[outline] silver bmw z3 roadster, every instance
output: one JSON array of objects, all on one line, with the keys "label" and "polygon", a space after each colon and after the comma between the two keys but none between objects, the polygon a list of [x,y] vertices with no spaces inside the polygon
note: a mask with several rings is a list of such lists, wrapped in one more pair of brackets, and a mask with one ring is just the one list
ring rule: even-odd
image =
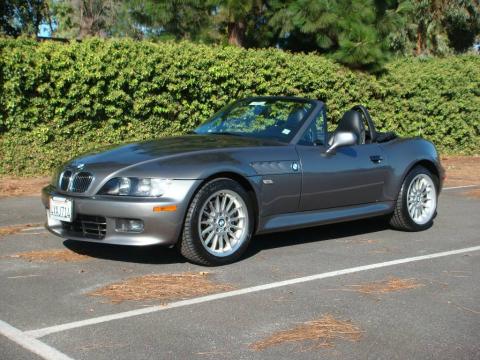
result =
[{"label": "silver bmw z3 roadster", "polygon": [[392,133],[378,133],[367,109],[360,104],[345,112],[334,132],[327,132],[326,106],[320,101],[289,97],[252,97],[240,100],[224,108],[188,135],[128,144],[73,159],[58,169],[51,184],[42,190],[42,200],[46,209],[48,230],[62,238],[101,243],[140,246],[158,244],[176,247],[190,261],[205,265],[219,265],[237,260],[246,249],[253,235],[378,216],[387,217],[392,227],[406,231],[421,231],[432,225],[444,176],[438,153],[432,143],[420,138],[401,138]]}]

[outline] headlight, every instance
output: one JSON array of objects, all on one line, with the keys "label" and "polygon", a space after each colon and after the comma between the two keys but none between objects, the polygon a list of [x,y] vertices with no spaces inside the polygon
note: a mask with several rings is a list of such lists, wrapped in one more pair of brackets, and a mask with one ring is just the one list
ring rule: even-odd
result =
[{"label": "headlight", "polygon": [[171,180],[166,179],[148,178],[119,177],[111,179],[102,187],[98,194],[103,195],[137,196],[140,197],[158,197],[163,195],[168,187],[171,183]]}]

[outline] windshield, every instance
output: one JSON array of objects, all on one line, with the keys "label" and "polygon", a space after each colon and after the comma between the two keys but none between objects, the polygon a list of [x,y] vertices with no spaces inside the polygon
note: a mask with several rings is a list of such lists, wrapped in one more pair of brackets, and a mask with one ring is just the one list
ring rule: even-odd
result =
[{"label": "windshield", "polygon": [[197,134],[221,134],[264,138],[287,142],[291,140],[314,105],[309,102],[286,99],[264,99],[260,98],[241,101],[216,114],[213,118],[203,124],[194,131]]}]

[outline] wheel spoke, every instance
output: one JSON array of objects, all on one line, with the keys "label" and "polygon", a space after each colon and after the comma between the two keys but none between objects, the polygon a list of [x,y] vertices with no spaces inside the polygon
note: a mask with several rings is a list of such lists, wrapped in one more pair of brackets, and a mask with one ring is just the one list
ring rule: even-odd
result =
[{"label": "wheel spoke", "polygon": [[217,243],[218,241],[218,236],[219,238],[218,234],[215,234],[212,245],[210,248],[213,250],[216,250]]},{"label": "wheel spoke", "polygon": [[213,231],[214,227],[215,226],[211,225],[209,226],[203,230],[202,229],[201,235],[203,235],[209,232],[209,231]]},{"label": "wheel spoke", "polygon": [[205,241],[205,245],[209,246],[208,245],[215,235],[216,235],[215,232],[212,231],[207,237]]},{"label": "wheel spoke", "polygon": [[424,179],[422,182],[422,190],[421,190],[423,194],[425,194],[427,190],[428,186],[428,184]]},{"label": "wheel spoke", "polygon": [[224,240],[223,235],[218,235],[218,251],[223,251],[224,249]]},{"label": "wheel spoke", "polygon": [[210,202],[209,201],[208,206],[210,209],[210,216],[214,216],[214,215],[216,212],[213,204],[211,203],[213,202]]},{"label": "wheel spoke", "polygon": [[227,234],[224,234],[223,237],[227,249],[231,249],[232,248],[230,240]]},{"label": "wheel spoke", "polygon": [[226,203],[227,199],[228,199],[226,195],[225,194],[222,198],[221,204],[220,206],[220,210],[223,211],[225,210]]},{"label": "wheel spoke", "polygon": [[228,212],[227,214],[228,216],[232,216],[235,212],[237,212],[242,208],[240,207],[235,207],[235,208]]},{"label": "wheel spoke", "polygon": [[225,209],[225,213],[226,211],[227,213],[234,204],[234,200],[232,199],[230,199],[229,203]]}]

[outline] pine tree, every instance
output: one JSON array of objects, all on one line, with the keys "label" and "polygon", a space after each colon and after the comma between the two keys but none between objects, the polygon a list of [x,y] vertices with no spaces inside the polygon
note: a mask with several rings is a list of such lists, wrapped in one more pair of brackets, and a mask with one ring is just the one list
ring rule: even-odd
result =
[{"label": "pine tree", "polygon": [[340,62],[355,68],[379,69],[388,56],[383,42],[376,27],[377,21],[376,9],[372,0],[291,0],[287,2],[277,1],[272,3],[274,14],[270,21],[272,26],[280,29],[280,44],[287,49],[309,51],[316,50],[330,55]]},{"label": "pine tree", "polygon": [[206,1],[200,0],[130,0],[129,3],[131,15],[137,23],[147,34],[154,35],[160,35],[164,37],[171,37],[178,40],[184,39],[197,40],[201,39],[206,31],[211,19],[211,8]]}]

